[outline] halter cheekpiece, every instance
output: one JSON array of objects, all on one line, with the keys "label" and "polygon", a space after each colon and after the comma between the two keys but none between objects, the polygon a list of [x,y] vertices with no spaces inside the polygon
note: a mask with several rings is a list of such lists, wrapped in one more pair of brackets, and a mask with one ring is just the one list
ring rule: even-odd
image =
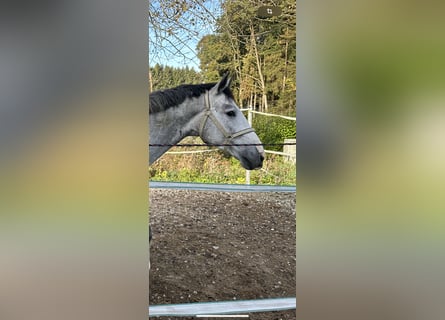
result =
[{"label": "halter cheekpiece", "polygon": [[248,133],[255,132],[255,130],[250,127],[231,134],[226,130],[220,122],[215,115],[215,109],[211,107],[209,95],[209,91],[206,91],[205,96],[205,104],[206,110],[202,121],[199,130],[199,135],[202,140],[202,134],[206,124],[209,118],[220,131],[224,136],[226,138],[224,144],[230,144],[234,138],[239,137]]}]

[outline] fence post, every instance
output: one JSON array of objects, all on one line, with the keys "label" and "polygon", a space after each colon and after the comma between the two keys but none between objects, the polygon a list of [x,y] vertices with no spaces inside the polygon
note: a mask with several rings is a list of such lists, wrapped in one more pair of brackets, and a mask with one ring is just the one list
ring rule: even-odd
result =
[{"label": "fence post", "polygon": [[[252,114],[251,109],[252,111],[252,107],[253,106],[249,105],[248,110],[248,122],[250,127],[252,127]],[[248,185],[250,185],[250,171],[248,170],[246,170],[245,183]]]},{"label": "fence post", "polygon": [[289,155],[284,157],[284,160],[288,162],[292,162],[294,165],[296,162],[296,139],[284,139],[284,143],[295,143],[292,145],[284,145],[283,148],[283,152],[289,154]]}]

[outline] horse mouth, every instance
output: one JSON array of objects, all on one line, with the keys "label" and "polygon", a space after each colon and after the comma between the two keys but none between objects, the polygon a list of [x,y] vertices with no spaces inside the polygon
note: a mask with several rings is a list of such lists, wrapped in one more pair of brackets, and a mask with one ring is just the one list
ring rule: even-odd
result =
[{"label": "horse mouth", "polygon": [[242,153],[235,149],[229,148],[228,149],[224,148],[223,150],[225,154],[232,156],[238,160],[243,168],[247,170],[254,170],[262,168],[263,164],[263,160],[265,159],[265,155],[264,150],[256,148],[247,152],[242,155]]},{"label": "horse mouth", "polygon": [[264,157],[263,155],[259,154],[259,157],[253,161],[250,159],[245,157],[241,157],[240,162],[243,167],[248,170],[254,170],[262,168]]}]

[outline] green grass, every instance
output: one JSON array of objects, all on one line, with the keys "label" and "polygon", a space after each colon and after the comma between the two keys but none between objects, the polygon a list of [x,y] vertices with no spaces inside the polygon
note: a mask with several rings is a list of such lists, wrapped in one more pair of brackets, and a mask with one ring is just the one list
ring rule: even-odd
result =
[{"label": "green grass", "polygon": [[[186,182],[211,183],[245,184],[246,171],[234,157],[228,158],[218,151],[205,153],[177,155],[178,154],[166,154],[156,163],[150,167],[150,180],[157,181],[167,181]],[[293,163],[284,161],[282,157],[268,154],[261,170],[255,170],[251,171],[250,184],[281,185],[296,185],[296,167]]]}]

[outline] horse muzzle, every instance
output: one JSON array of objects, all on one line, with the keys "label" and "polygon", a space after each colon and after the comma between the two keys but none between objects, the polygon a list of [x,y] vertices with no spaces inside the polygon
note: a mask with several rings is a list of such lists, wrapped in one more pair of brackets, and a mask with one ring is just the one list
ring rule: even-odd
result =
[{"label": "horse muzzle", "polygon": [[235,156],[240,162],[243,167],[248,170],[252,170],[259,169],[262,167],[264,159],[265,159],[265,155],[264,151],[260,151],[255,148],[250,152],[243,155],[239,157]]}]

